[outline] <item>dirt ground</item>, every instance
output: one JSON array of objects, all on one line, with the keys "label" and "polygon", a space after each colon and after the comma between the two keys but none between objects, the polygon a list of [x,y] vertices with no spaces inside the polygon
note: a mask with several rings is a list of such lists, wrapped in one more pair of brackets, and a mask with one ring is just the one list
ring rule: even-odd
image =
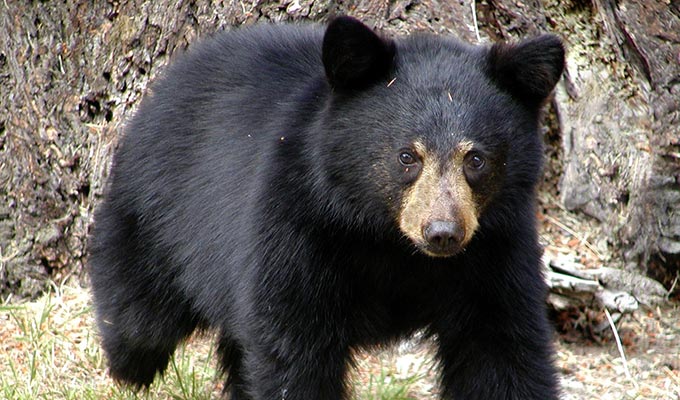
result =
[{"label": "dirt ground", "polygon": [[566,400],[587,399],[617,400],[622,399],[680,399],[680,318],[680,310],[676,307],[668,307],[655,310],[641,311],[625,317],[617,325],[617,330],[623,344],[622,350],[624,358],[619,350],[611,330],[604,331],[601,338],[597,340],[583,338],[575,341],[562,336],[558,342],[557,362],[562,374],[562,381]]}]

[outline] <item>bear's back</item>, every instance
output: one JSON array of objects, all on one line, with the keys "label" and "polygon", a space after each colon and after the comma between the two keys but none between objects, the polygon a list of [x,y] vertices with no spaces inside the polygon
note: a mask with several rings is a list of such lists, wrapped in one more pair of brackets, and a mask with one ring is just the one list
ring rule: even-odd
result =
[{"label": "bear's back", "polygon": [[[187,148],[180,144],[191,140],[207,143],[213,140],[227,139],[232,147],[247,147],[255,141],[263,138],[264,121],[275,119],[272,114],[291,112],[286,106],[299,93],[309,90],[309,86],[324,82],[324,73],[321,61],[321,44],[323,32],[313,25],[257,25],[222,32],[179,55],[151,87],[139,111],[126,130],[126,141],[150,143],[162,138],[165,143],[160,150],[171,148]],[[180,142],[177,146],[167,145],[174,137]]]},{"label": "bear's back", "polygon": [[[255,206],[268,171],[275,170],[273,152],[294,125],[289,119],[308,114],[296,107],[311,88],[326,84],[321,59],[322,32],[316,26],[288,25],[259,25],[220,33],[213,38],[199,44],[177,58],[151,87],[135,116],[129,123],[114,160],[114,172],[111,180],[112,190],[120,195],[114,201],[149,223],[144,228],[146,234],[163,248],[175,250],[173,255],[181,259],[195,257],[203,250],[191,245],[195,241],[209,243],[218,240],[211,235],[219,233],[234,238],[245,236],[238,229],[249,217],[250,209]],[[205,207],[208,198],[219,202],[218,207]],[[229,220],[230,226],[216,226]],[[319,108],[318,101],[309,103]]]},{"label": "bear's back", "polygon": [[316,75],[323,78],[323,67],[321,63],[321,46],[323,33],[316,25],[268,25],[262,24],[218,33],[214,38],[202,42],[181,56],[168,68],[167,77],[161,84],[176,95],[175,89],[217,91],[229,88],[247,88],[263,90],[262,97],[271,101],[290,92],[290,88],[300,84],[301,80]]}]

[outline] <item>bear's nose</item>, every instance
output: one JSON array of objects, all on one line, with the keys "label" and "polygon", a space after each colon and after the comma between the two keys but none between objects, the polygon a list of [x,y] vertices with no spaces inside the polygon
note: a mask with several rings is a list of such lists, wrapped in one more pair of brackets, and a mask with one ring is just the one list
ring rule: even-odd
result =
[{"label": "bear's nose", "polygon": [[442,255],[446,255],[454,253],[458,248],[464,238],[464,231],[459,225],[454,222],[437,220],[429,223],[423,228],[423,235],[431,250]]}]

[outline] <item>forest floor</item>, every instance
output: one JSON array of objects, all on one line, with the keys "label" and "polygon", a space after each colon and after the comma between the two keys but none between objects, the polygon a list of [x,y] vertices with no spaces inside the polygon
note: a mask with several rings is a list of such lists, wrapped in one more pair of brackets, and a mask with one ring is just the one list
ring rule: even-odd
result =
[{"label": "forest floor", "polygon": [[[136,394],[129,390],[116,387],[106,373],[105,360],[101,351],[94,323],[89,291],[83,288],[68,286],[54,289],[52,293],[36,301],[19,305],[7,304],[0,306],[0,398],[11,400],[46,399],[216,399],[220,397],[221,381],[217,372],[211,335],[196,336],[177,351],[163,379],[154,383],[148,393]],[[640,311],[624,317],[615,324],[623,346],[624,361],[610,330],[595,336],[575,331],[555,335],[556,359],[563,389],[563,400],[591,399],[612,400],[633,399],[680,400],[680,307],[671,305],[654,310]],[[355,397],[364,400],[423,400],[436,398],[436,369],[432,363],[431,344],[413,339],[391,349],[357,355],[357,367],[353,375]]]}]

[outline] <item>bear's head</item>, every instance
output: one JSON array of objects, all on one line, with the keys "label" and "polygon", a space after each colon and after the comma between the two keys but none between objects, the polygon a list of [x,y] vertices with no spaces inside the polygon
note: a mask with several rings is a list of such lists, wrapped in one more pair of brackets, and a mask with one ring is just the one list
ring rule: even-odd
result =
[{"label": "bear's head", "polygon": [[485,225],[512,224],[514,214],[532,203],[542,164],[542,141],[537,131],[540,110],[562,74],[564,63],[564,50],[560,40],[553,35],[544,35],[515,44],[498,44],[488,47],[466,45],[452,39],[428,35],[414,35],[395,40],[380,37],[360,22],[350,17],[340,17],[330,23],[324,36],[322,55],[327,80],[333,92],[324,112],[324,160],[327,176],[346,204],[353,208],[359,224],[367,224],[377,230],[395,227],[423,253],[437,257],[451,256],[463,250]]}]

